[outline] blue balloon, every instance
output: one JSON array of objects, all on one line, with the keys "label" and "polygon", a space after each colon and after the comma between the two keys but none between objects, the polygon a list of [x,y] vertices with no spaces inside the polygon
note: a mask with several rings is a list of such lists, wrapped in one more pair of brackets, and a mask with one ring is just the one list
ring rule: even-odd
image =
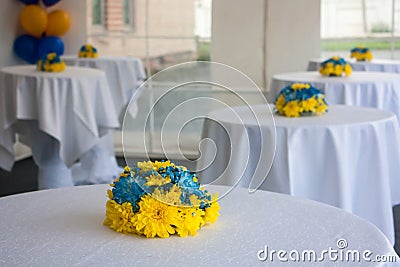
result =
[{"label": "blue balloon", "polygon": [[49,36],[47,37],[43,37],[39,40],[38,49],[38,57],[41,58],[49,53],[55,53],[60,56],[64,54],[64,45],[62,41],[59,37],[53,36]]},{"label": "blue balloon", "polygon": [[16,54],[22,59],[28,62],[29,63],[34,64],[36,63],[38,59],[38,55],[37,53],[39,40],[36,38],[29,35],[22,35],[17,38],[14,42],[13,49]]},{"label": "blue balloon", "polygon": [[43,2],[47,7],[50,6],[54,5],[60,1],[61,0],[43,0]]},{"label": "blue balloon", "polygon": [[27,5],[34,4],[38,4],[39,0],[21,0],[19,1]]}]

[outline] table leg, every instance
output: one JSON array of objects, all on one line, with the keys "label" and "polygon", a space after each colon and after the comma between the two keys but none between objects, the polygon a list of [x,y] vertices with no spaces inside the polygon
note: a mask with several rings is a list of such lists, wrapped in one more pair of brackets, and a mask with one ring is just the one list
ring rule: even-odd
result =
[{"label": "table leg", "polygon": [[33,158],[39,169],[38,176],[38,189],[46,189],[64,187],[73,186],[71,171],[66,165],[60,156],[60,145],[58,141],[52,137],[37,129],[32,131],[29,137],[31,145],[32,153]]},{"label": "table leg", "polygon": [[91,184],[108,183],[112,182],[123,170],[123,168],[119,167],[116,160],[114,151],[113,138],[112,132],[102,137],[99,143],[86,153],[80,160],[80,162],[76,163],[72,168],[72,172],[73,180],[75,185]]}]

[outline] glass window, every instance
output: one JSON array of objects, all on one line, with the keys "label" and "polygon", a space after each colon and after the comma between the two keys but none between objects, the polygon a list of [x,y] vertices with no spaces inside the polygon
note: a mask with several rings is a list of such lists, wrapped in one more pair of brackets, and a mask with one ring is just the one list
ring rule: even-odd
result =
[{"label": "glass window", "polygon": [[104,19],[104,13],[103,4],[103,0],[92,0],[92,24],[95,25],[103,25]]},{"label": "glass window", "polygon": [[400,44],[399,40],[400,34],[400,28],[397,27],[400,16],[400,6],[394,4],[396,0],[321,0],[321,27],[322,49],[322,57],[326,58],[335,55],[341,56],[347,58],[350,56],[349,52],[353,47],[361,45],[366,46],[370,48],[375,58],[400,59]]},{"label": "glass window", "polygon": [[123,25],[131,29],[134,28],[134,20],[133,16],[134,12],[134,1],[132,0],[123,0],[123,7],[122,5],[123,11]]}]

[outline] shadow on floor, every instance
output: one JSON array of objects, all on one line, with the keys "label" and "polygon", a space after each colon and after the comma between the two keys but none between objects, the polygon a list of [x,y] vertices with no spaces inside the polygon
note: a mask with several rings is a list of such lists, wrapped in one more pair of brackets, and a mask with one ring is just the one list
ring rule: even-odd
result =
[{"label": "shadow on floor", "polygon": [[[0,197],[9,195],[37,190],[37,179],[38,169],[34,162],[33,162],[32,158],[28,158],[17,162],[10,173],[0,169]],[[400,205],[394,206],[394,219],[396,230],[396,243],[395,248],[396,252],[400,255]],[[125,166],[125,160],[122,158],[117,158],[117,162],[121,167]],[[190,169],[192,166],[186,166]],[[175,163],[179,165],[179,161]],[[139,161],[143,159],[134,160]]]}]

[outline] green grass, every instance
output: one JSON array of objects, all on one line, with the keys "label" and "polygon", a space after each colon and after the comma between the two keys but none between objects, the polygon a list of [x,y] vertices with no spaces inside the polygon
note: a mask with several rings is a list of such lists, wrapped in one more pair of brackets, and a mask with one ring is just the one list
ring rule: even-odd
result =
[{"label": "green grass", "polygon": [[[357,46],[365,46],[371,49],[372,50],[390,50],[392,44],[388,41],[384,41],[380,40],[379,41],[369,40],[363,40],[355,41],[357,40],[349,41],[341,41],[323,40],[322,43],[322,50],[327,51],[340,51],[349,50]],[[395,43],[395,49],[399,49],[400,47],[400,42],[398,41],[396,42]]]},{"label": "green grass", "polygon": [[198,45],[198,56],[197,60],[200,61],[210,61],[210,43],[208,42],[200,42]]}]

